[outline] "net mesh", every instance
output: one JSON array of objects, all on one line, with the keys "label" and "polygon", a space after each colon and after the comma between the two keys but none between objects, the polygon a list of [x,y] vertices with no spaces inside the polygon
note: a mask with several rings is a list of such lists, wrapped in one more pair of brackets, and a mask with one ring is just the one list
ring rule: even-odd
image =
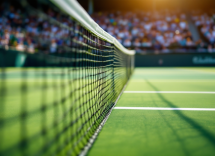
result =
[{"label": "net mesh", "polygon": [[[39,17],[42,22],[46,21],[49,26],[56,27],[61,30],[65,31],[67,35],[63,35],[58,38],[63,42],[56,47],[56,43],[52,40],[41,35],[45,28],[41,28],[39,34],[28,33],[25,26],[22,27],[23,36],[31,35],[37,48],[37,53],[29,53],[27,46],[21,53],[16,47],[2,45],[0,52],[0,62],[1,67],[0,78],[0,143],[0,155],[20,155],[24,156],[35,155],[77,155],[81,152],[111,109],[114,105],[116,100],[132,73],[134,56],[125,54],[114,45],[100,38],[81,26],[79,22],[69,17],[69,27],[60,21],[52,18],[42,11],[33,9],[29,6],[31,10],[28,15],[35,19]],[[11,67],[16,66],[20,68]]]}]

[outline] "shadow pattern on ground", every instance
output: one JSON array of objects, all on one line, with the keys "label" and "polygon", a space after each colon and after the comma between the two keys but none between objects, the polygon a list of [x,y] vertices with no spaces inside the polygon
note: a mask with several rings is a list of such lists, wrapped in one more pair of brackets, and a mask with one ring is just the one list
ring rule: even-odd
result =
[{"label": "shadow pattern on ground", "polygon": [[[204,137],[213,144],[214,148],[215,146],[215,136],[210,132],[196,122],[182,113],[182,111],[177,111],[179,110],[175,111],[174,111],[180,118],[184,120],[193,127]],[[159,98],[163,101],[170,107],[175,108],[179,108],[173,104],[173,103],[169,101],[163,96],[161,95],[163,94],[157,94]],[[145,78],[146,83],[152,87],[155,91],[160,91],[160,90],[146,79]]]}]

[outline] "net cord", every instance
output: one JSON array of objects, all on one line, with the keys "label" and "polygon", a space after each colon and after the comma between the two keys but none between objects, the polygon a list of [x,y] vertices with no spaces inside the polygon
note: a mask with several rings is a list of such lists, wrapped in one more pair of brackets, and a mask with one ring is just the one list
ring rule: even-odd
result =
[{"label": "net cord", "polygon": [[58,7],[63,11],[67,13],[67,14],[71,16],[79,22],[80,24],[91,32],[96,35],[102,39],[111,43],[115,45],[119,50],[128,55],[135,55],[135,51],[133,50],[129,50],[127,49],[122,45],[113,37],[102,29],[87,13],[80,5],[77,1],[73,0],[49,0],[51,1]]},{"label": "net cord", "polygon": [[96,139],[97,139],[98,135],[102,129],[109,117],[113,109],[117,103],[119,99],[124,91],[129,81],[129,79],[126,84],[124,86],[122,90],[116,100],[113,106],[107,114],[106,116],[100,124],[98,128],[96,130],[94,134],[90,139],[87,144],[84,148],[79,155],[79,156],[83,156],[87,155],[87,154],[91,148]]}]

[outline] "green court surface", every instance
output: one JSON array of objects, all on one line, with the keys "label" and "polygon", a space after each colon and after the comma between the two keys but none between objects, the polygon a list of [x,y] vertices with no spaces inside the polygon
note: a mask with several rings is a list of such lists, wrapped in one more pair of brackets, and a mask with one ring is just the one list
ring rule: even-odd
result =
[{"label": "green court surface", "polygon": [[[86,137],[83,137],[87,130],[91,133],[88,129],[91,126],[94,130],[98,124],[93,125],[89,121],[89,116],[92,121],[99,119],[96,115],[92,115],[97,106],[94,104],[98,97],[106,97],[107,98],[102,100],[107,102],[113,97],[118,95],[107,93],[111,92],[110,82],[111,78],[106,75],[106,88],[104,88],[102,96],[98,96],[89,100],[89,94],[86,94],[86,90],[91,90],[90,96],[95,96],[101,89],[98,84],[95,77],[82,78],[86,75],[86,70],[88,73],[94,74],[99,71],[76,68],[76,71],[71,68],[7,68],[0,72],[0,155],[20,156],[27,155],[32,155],[32,153],[38,153],[34,155],[56,155],[77,155],[82,149],[88,141]],[[100,109],[97,113],[98,116],[104,109]],[[22,140],[24,140],[25,144],[23,146]],[[119,82],[124,82],[121,78]],[[74,133],[76,129],[79,133]],[[71,152],[68,154],[68,148]],[[110,75],[108,71],[105,72]]]},{"label": "green court surface", "polygon": [[[87,156],[138,156],[142,155],[149,156],[198,156],[215,156],[215,111],[195,111],[173,110],[149,110],[113,109],[113,110],[107,121],[98,136],[95,142],[89,152]],[[204,94],[200,92],[215,92],[215,68],[136,68],[132,77],[127,86],[125,91],[189,91],[193,92],[192,94],[182,93],[136,93],[123,93],[115,107],[151,107],[155,108],[159,107],[170,108],[215,108],[215,94]]]}]

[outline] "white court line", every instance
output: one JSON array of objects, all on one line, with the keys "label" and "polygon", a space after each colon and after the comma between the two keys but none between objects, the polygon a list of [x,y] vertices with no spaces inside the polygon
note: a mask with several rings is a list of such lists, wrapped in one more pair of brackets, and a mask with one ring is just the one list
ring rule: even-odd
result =
[{"label": "white court line", "polygon": [[193,69],[195,70],[191,69],[180,69],[179,67],[179,70],[190,71],[197,72],[198,73],[211,74],[215,74],[215,72],[208,71],[198,70]]},{"label": "white court line", "polygon": [[215,92],[207,91],[124,91],[124,93],[163,93],[178,94],[215,94]]},{"label": "white court line", "polygon": [[[196,83],[197,82],[205,82],[212,83],[209,81],[215,81],[215,79],[198,79],[200,80],[196,79],[188,79],[190,80],[186,79],[185,80],[181,79],[169,79],[165,80],[167,79],[159,80],[155,79],[152,79],[148,81],[151,82],[190,82],[188,83],[192,82]],[[146,82],[146,80],[140,79],[134,79],[129,81],[134,82],[139,82],[137,83],[142,82]]]},{"label": "white court line", "polygon": [[177,110],[192,111],[215,111],[215,108],[175,108],[159,107],[116,107],[113,109],[117,109],[132,110]]}]

